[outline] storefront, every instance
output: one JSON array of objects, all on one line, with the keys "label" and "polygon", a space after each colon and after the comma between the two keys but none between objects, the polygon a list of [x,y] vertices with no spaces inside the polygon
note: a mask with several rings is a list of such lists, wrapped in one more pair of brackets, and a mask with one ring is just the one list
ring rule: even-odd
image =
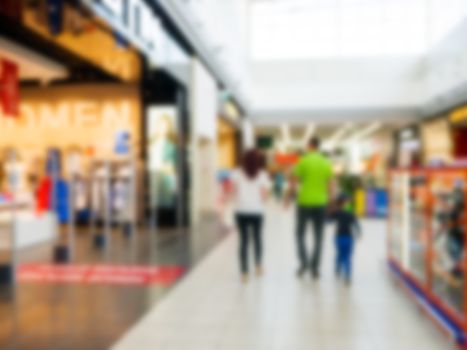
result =
[{"label": "storefront", "polygon": [[[42,211],[55,207],[58,213],[59,222],[65,224],[70,220],[69,213],[71,204],[79,221],[90,222],[91,211],[100,220],[104,220],[106,202],[112,207],[112,221],[127,220],[133,222],[142,218],[136,213],[137,197],[141,197],[141,185],[142,175],[139,156],[139,150],[141,141],[140,126],[141,114],[140,91],[138,84],[72,84],[63,86],[33,87],[21,88],[20,112],[16,118],[0,117],[0,126],[4,132],[0,141],[0,147],[5,175],[4,189],[8,193],[20,193],[31,200],[30,207]],[[102,185],[102,181],[107,181],[110,188],[109,193]],[[75,201],[70,204],[68,199],[72,190]],[[50,182],[55,190],[48,191]],[[15,165],[10,165],[13,157]],[[138,190],[133,191],[133,183]]]},{"label": "storefront", "polygon": [[191,169],[190,164],[190,135],[188,105],[188,88],[163,71],[157,71],[148,74],[143,82],[144,95],[143,100],[144,116],[142,128],[142,148],[146,174],[145,185],[149,190],[145,192],[144,200],[146,211],[146,219],[151,220],[157,220],[158,226],[171,227],[178,225],[188,225],[190,221],[190,210],[191,204],[189,200],[191,187],[190,180]]},{"label": "storefront", "polygon": [[[461,108],[427,120],[419,124],[424,167],[420,164],[416,164],[410,169],[395,169],[390,172],[390,194],[391,200],[389,220],[388,255],[390,269],[419,306],[425,310],[441,328],[447,332],[460,347],[465,347],[466,292],[465,283],[466,256],[465,251],[467,241],[464,237],[466,218],[465,206],[467,175],[465,164],[467,108]],[[403,138],[406,145],[401,157],[402,165],[407,165],[407,160],[416,158],[419,152],[417,132],[401,130],[399,136],[406,132]]]},{"label": "storefront", "polygon": [[217,122],[217,132],[218,154],[218,167],[220,171],[229,171],[237,166],[242,149],[241,144],[241,134],[240,127],[242,119],[240,110],[234,102],[230,100],[224,102],[220,101],[220,110]]},{"label": "storefront", "polygon": [[395,133],[394,138],[395,139],[394,146],[394,165],[397,167],[412,167],[421,165],[422,159],[422,142],[421,142],[419,126],[417,125],[411,125],[400,130]]},{"label": "storefront", "polygon": [[395,149],[396,161],[394,165],[401,167],[416,166],[424,165],[431,167],[439,167],[465,164],[467,157],[467,107],[461,107],[437,116],[427,119],[420,123],[400,130],[395,135]]},{"label": "storefront", "polygon": [[[4,76],[13,74],[14,85],[2,81],[2,95],[3,107],[0,113],[0,127],[6,132],[0,141],[0,152],[4,165],[14,154],[19,180],[31,199],[31,208],[40,206],[38,196],[40,185],[50,173],[50,153],[56,154],[59,167],[55,175],[71,187],[71,178],[79,175],[79,187],[83,194],[77,200],[76,209],[82,209],[85,223],[90,221],[96,206],[93,179],[105,173],[109,176],[110,190],[106,194],[106,201],[113,202],[116,207],[124,205],[117,194],[128,193],[118,180],[117,173],[124,173],[122,164],[126,162],[131,168],[132,183],[136,187],[131,202],[133,219],[142,222],[148,220],[163,226],[172,226],[189,223],[189,176],[188,154],[189,142],[188,87],[162,70],[154,68],[154,57],[149,58],[140,41],[131,44],[125,28],[119,34],[110,26],[116,23],[93,16],[94,8],[81,6],[79,2],[60,2],[52,9],[44,7],[45,1],[3,3],[0,8],[2,33],[0,55]],[[10,175],[5,165],[0,173],[3,180],[4,199],[11,192]],[[158,57],[170,58],[158,51]]]},{"label": "storefront", "polygon": [[423,144],[423,152],[424,164],[428,166],[434,166],[447,165],[453,163],[453,146],[451,130],[448,118],[444,117],[440,117],[433,120],[427,121],[421,125],[421,132]]},{"label": "storefront", "polygon": [[220,171],[229,171],[233,169],[237,166],[238,154],[238,132],[237,128],[223,118],[219,118],[218,121],[217,141],[218,145],[218,166]]}]

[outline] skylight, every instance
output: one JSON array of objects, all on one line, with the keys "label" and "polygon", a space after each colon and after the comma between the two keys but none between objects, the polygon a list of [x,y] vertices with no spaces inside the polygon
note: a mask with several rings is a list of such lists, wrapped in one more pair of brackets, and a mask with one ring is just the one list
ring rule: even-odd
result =
[{"label": "skylight", "polygon": [[276,60],[318,58],[376,56],[401,56],[421,54],[445,36],[466,16],[467,0],[256,0],[251,2],[251,36],[250,40],[252,59],[257,60]]}]

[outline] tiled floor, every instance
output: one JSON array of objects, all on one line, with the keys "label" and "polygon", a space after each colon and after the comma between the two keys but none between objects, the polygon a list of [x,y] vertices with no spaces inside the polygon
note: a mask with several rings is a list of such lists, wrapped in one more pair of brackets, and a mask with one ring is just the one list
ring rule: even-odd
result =
[{"label": "tiled floor", "polygon": [[237,238],[234,234],[226,240],[205,259],[145,317],[114,346],[112,350],[154,349],[159,350],[191,349],[248,350],[298,350],[302,349],[337,350],[412,350],[416,349],[433,350],[445,350],[455,348],[413,305],[389,277],[385,263],[385,223],[381,221],[364,221],[364,238],[357,245],[354,283],[350,288],[337,281],[332,270],[334,251],[330,227],[324,249],[324,263],[321,281],[315,282],[308,278],[297,280],[294,273],[296,265],[293,234],[293,215],[291,211],[285,213],[277,207],[270,210],[264,235],[266,247],[265,267],[266,273],[262,278],[253,277],[247,285],[242,285],[239,280],[236,257],[237,247]]}]

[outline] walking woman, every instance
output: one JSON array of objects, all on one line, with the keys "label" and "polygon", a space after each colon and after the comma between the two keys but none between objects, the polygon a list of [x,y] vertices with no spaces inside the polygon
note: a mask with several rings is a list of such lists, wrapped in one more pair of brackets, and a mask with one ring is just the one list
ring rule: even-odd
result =
[{"label": "walking woman", "polygon": [[255,150],[249,150],[243,156],[241,166],[234,171],[232,175],[234,207],[237,226],[239,234],[239,247],[240,267],[242,275],[242,280],[245,284],[248,280],[249,266],[248,256],[249,254],[249,243],[252,238],[254,248],[256,268],[256,272],[259,277],[263,273],[262,264],[262,229],[265,203],[270,189],[270,183],[268,175],[263,169],[262,162],[262,156]]}]

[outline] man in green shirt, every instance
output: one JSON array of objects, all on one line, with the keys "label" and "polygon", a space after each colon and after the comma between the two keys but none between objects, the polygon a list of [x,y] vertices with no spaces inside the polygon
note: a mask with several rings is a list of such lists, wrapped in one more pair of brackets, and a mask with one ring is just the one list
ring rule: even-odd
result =
[{"label": "man in green shirt", "polygon": [[[320,145],[320,141],[317,137],[313,137],[309,142],[308,149],[308,153],[302,156],[293,171],[292,182],[292,190],[295,194],[298,186],[297,207],[297,222],[296,233],[298,254],[300,265],[297,273],[300,278],[309,267],[313,278],[319,278],[319,270],[320,266],[322,242],[325,220],[326,210],[329,200],[330,186],[332,178],[332,166],[330,161],[323,155],[319,151]],[[306,226],[309,221],[312,223],[314,232],[314,247],[311,261],[309,261],[307,249],[305,245],[305,238]]]}]

